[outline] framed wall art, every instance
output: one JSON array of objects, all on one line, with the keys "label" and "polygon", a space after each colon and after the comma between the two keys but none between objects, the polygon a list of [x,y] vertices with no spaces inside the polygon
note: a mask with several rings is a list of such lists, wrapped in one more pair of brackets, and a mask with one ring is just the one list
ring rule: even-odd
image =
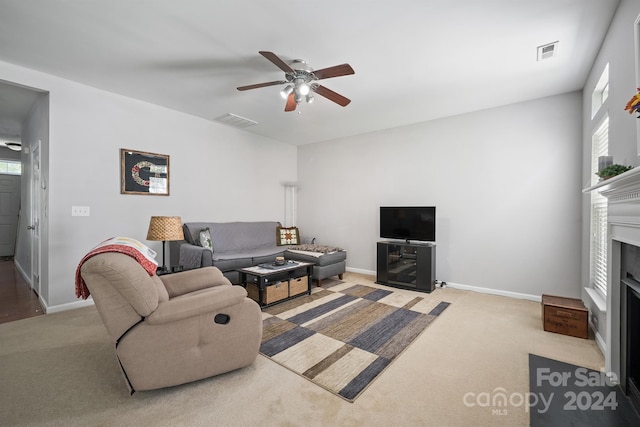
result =
[{"label": "framed wall art", "polygon": [[121,194],[156,195],[161,195],[168,196],[170,191],[169,168],[169,155],[158,154],[127,149],[120,149],[121,173]]}]

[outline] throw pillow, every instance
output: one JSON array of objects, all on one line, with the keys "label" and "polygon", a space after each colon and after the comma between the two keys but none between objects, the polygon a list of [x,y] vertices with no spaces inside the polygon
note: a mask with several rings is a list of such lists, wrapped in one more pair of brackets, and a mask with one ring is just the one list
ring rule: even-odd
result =
[{"label": "throw pillow", "polygon": [[277,227],[277,236],[276,238],[278,246],[287,245],[296,245],[300,244],[299,231],[297,227]]},{"label": "throw pillow", "polygon": [[200,231],[199,236],[199,243],[203,248],[211,250],[213,253],[213,249],[212,240],[210,234],[210,230],[208,227]]}]

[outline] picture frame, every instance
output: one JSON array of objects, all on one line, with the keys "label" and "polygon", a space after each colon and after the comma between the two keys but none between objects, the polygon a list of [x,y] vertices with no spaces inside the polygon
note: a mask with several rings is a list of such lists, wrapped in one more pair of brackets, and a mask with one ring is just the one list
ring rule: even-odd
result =
[{"label": "picture frame", "polygon": [[122,148],[120,149],[121,175],[121,194],[168,196],[170,195],[170,159],[168,155],[153,153]]}]

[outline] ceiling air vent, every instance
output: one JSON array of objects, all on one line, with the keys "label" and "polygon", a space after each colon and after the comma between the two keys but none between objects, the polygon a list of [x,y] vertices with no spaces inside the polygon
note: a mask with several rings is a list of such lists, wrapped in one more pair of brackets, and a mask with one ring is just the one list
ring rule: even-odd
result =
[{"label": "ceiling air vent", "polygon": [[214,121],[227,125],[239,128],[244,128],[258,124],[258,122],[249,119],[230,113],[221,116],[214,119]]},{"label": "ceiling air vent", "polygon": [[539,61],[545,59],[550,58],[556,55],[559,41],[551,43],[539,46],[538,45],[537,52],[537,60]]}]

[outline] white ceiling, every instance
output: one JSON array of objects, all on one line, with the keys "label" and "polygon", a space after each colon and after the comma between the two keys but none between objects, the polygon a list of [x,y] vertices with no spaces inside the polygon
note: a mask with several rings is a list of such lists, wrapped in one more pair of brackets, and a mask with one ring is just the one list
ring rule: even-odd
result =
[{"label": "white ceiling", "polygon": [[[0,0],[0,60],[37,70],[212,120],[229,112],[260,123],[245,130],[292,144],[305,144],[374,131],[581,89],[617,6],[618,0],[338,0],[311,1],[299,0],[76,0]],[[353,100],[346,108],[318,96],[313,104],[302,105],[293,113],[285,113],[279,85],[241,92],[235,87],[283,79],[284,73],[257,52],[263,50],[272,51],[286,61],[300,58],[316,69],[349,62],[356,74],[323,80],[321,84]],[[559,41],[557,56],[540,62],[536,61],[536,46]]]}]

